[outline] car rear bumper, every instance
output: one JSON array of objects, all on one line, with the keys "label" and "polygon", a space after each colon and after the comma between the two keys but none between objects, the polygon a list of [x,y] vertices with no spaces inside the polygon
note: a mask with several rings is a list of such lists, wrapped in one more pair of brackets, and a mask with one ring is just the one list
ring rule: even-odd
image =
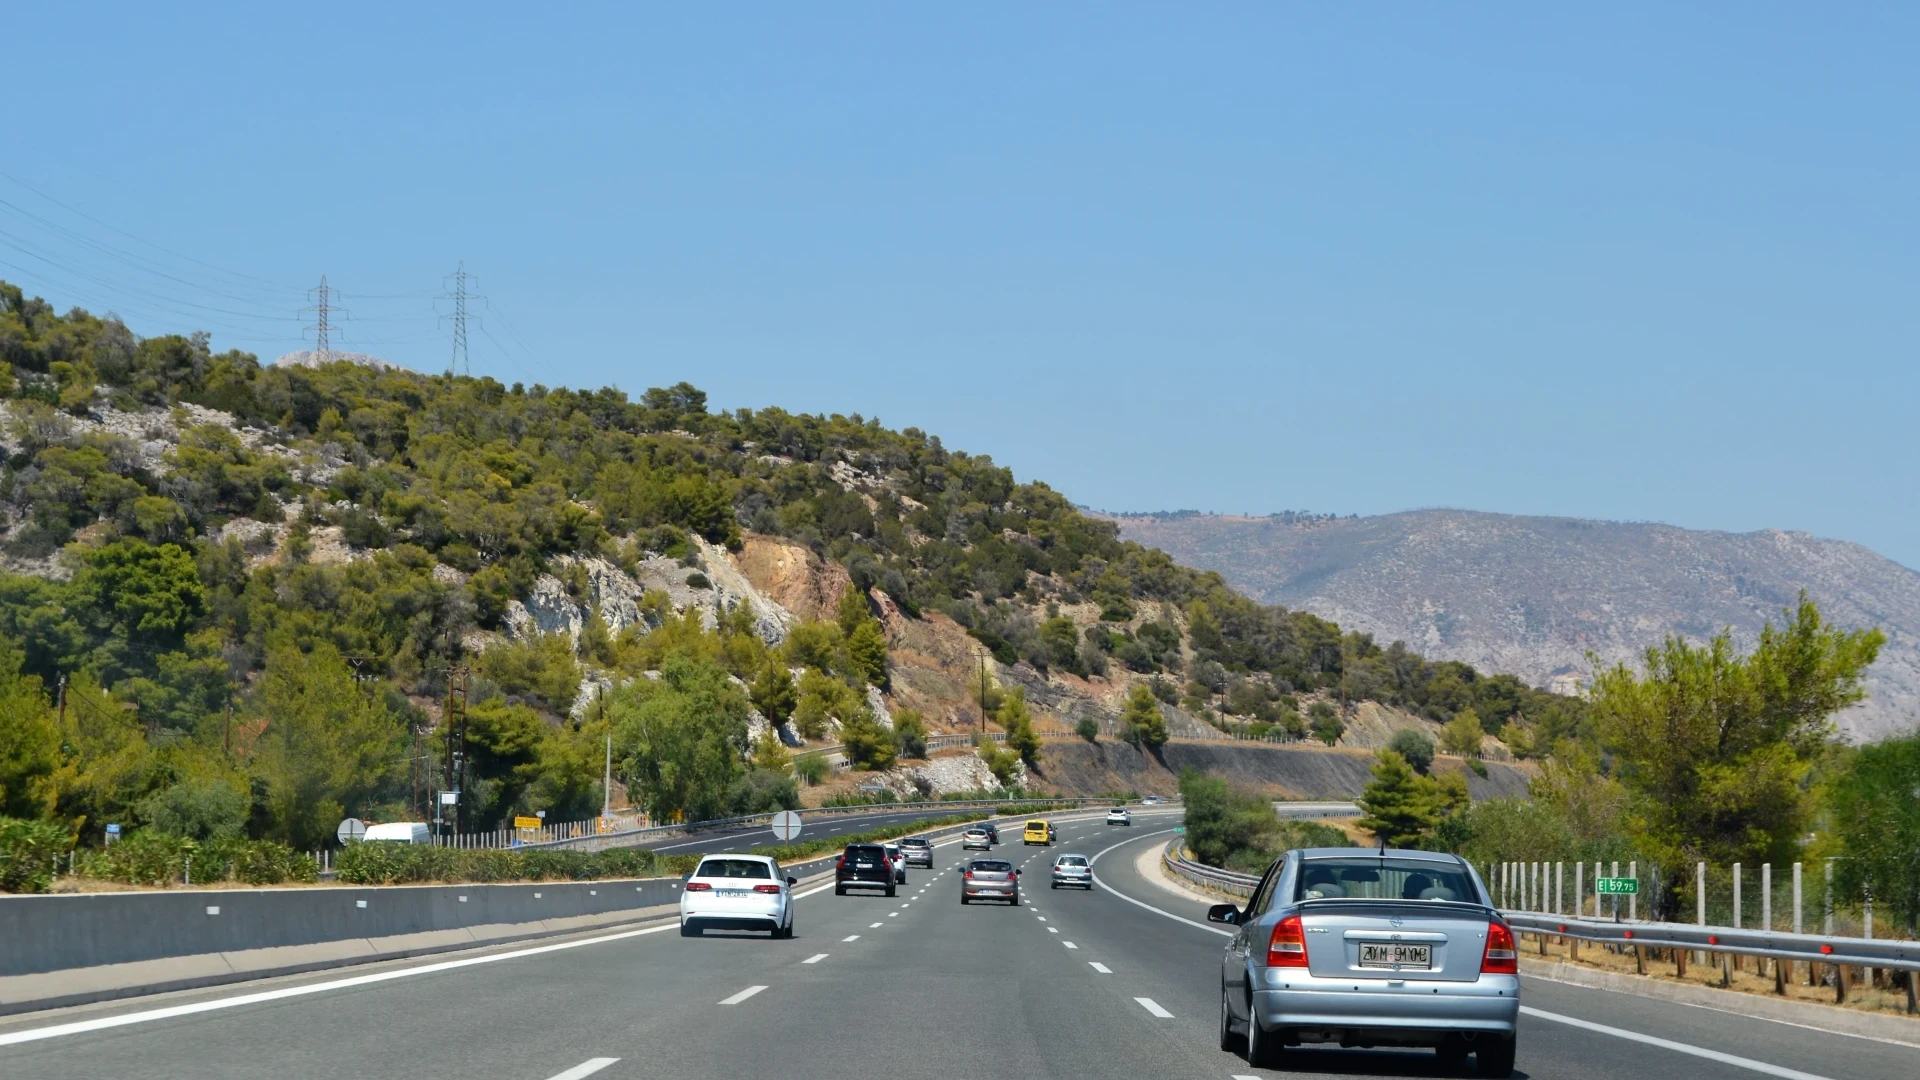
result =
[{"label": "car rear bumper", "polygon": [[1084,875],[1056,875],[1052,876],[1051,880],[1054,885],[1071,885],[1092,888],[1092,876]]},{"label": "car rear bumper", "polygon": [[894,887],[896,883],[890,876],[876,879],[859,879],[851,878],[836,880],[836,886],[840,888],[868,888],[885,889]]},{"label": "car rear bumper", "polygon": [[1470,1033],[1509,1035],[1514,1033],[1520,1000],[1517,976],[1484,976],[1472,983],[1412,979],[1362,981],[1326,979],[1267,970],[1267,979],[1280,987],[1254,991],[1253,1014],[1267,1031],[1291,1029],[1305,1041],[1337,1041],[1355,1043],[1429,1042],[1451,1035]]},{"label": "car rear bumper", "polygon": [[694,922],[703,926],[716,927],[725,924],[738,924],[737,928],[765,928],[781,923],[786,915],[779,897],[769,897],[766,901],[756,902],[737,900],[717,902],[682,902],[680,912],[682,924]]},{"label": "car rear bumper", "polygon": [[779,917],[771,915],[748,915],[736,913],[724,914],[716,914],[683,916],[681,922],[683,926],[695,926],[701,929],[764,931],[778,927],[782,921]]},{"label": "car rear bumper", "polygon": [[1011,900],[1019,894],[1017,886],[997,888],[964,885],[962,892],[965,899]]}]

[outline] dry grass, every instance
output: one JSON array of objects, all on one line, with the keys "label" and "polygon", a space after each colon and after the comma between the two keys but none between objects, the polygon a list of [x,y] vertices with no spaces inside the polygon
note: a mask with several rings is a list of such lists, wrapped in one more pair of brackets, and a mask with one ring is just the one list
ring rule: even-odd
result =
[{"label": "dry grass", "polygon": [[[1568,962],[1589,968],[1627,974],[1636,973],[1636,957],[1631,949],[1614,950],[1589,942],[1579,943],[1577,960],[1573,958],[1567,941],[1552,935],[1521,934],[1521,955],[1529,959]],[[1668,950],[1646,948],[1645,977],[1664,982],[1722,989],[1723,969],[1717,956],[1702,964],[1703,954],[1695,953],[1689,960],[1685,977],[1677,976],[1675,961]],[[1883,972],[1878,986],[1866,984],[1854,970],[1845,1007],[1856,1010],[1906,1016],[1907,993]],[[1730,971],[1730,991],[1776,997],[1773,961],[1754,957],[1731,957],[1740,966]],[[1786,999],[1834,1005],[1837,993],[1831,985],[1808,985],[1809,965],[1796,962],[1790,966],[1791,979],[1784,988]],[[1915,1018],[1916,1033],[1920,1035],[1920,1018]]]}]

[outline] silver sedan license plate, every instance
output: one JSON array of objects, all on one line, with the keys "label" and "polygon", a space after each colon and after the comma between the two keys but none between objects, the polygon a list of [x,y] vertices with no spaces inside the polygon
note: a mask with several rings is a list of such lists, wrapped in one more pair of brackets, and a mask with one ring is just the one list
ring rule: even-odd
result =
[{"label": "silver sedan license plate", "polygon": [[1399,969],[1431,969],[1431,946],[1422,944],[1382,943],[1362,943],[1360,947],[1360,966]]}]

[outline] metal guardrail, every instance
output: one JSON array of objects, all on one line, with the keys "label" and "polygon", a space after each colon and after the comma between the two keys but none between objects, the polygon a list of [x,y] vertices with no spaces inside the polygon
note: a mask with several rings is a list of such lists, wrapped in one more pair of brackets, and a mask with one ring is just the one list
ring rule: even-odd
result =
[{"label": "metal guardrail", "polygon": [[[774,814],[769,813],[681,824],[667,825],[521,845],[519,849],[570,849],[598,851],[610,848],[635,846],[646,841],[734,826],[770,824]],[[954,812],[1001,806],[1052,805],[1067,803],[1078,805],[1111,805],[1123,800],[1080,798],[1031,798],[1027,799],[1007,799],[903,802],[806,809],[802,813],[811,816],[874,815],[925,810],[936,816],[943,812]]]},{"label": "metal guardrail", "polygon": [[[1920,942],[1821,935],[1646,921],[1618,921],[1571,918],[1533,912],[1501,911],[1502,915],[1517,932],[1565,937],[1603,945],[1736,954],[1797,962],[1920,972]],[[1260,878],[1201,864],[1175,853],[1171,844],[1163,860],[1172,873],[1197,884],[1239,896],[1250,896]]]},{"label": "metal guardrail", "polygon": [[1659,922],[1580,919],[1536,913],[1502,912],[1516,931],[1565,937],[1601,944],[1675,949],[1700,952],[1736,954],[1813,963],[1920,971],[1920,942],[1832,936]]}]

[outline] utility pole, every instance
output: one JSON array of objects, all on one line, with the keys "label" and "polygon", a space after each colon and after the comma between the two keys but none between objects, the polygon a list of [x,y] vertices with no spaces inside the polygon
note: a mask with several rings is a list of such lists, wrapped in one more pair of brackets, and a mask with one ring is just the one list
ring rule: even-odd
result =
[{"label": "utility pole", "polygon": [[[453,302],[453,314],[445,317],[452,322],[452,349],[448,371],[449,375],[470,375],[467,326],[469,318],[468,301],[486,299],[471,292],[469,286],[478,280],[474,275],[466,274],[462,260],[455,272],[447,277],[449,292],[439,298]],[[479,321],[476,315],[473,321]]]},{"label": "utility pole", "polygon": [[[465,822],[466,738],[467,671],[463,666],[450,669],[447,701],[443,714],[445,725],[445,755],[443,767],[443,792],[454,795],[454,819],[451,823],[455,835],[463,830]],[[443,807],[436,816],[437,822],[445,817]]]},{"label": "utility pole", "polygon": [[343,312],[334,301],[336,297],[334,291],[330,289],[326,276],[322,275],[319,286],[308,292],[315,302],[302,310],[302,313],[313,313],[315,320],[315,359],[322,364],[330,362],[332,358],[330,343],[333,315],[336,310]]},{"label": "utility pole", "polygon": [[58,692],[58,718],[60,729],[65,732],[66,695],[67,677],[63,672],[59,677]]},{"label": "utility pole", "polygon": [[987,678],[984,664],[985,656],[984,650],[977,657],[978,661],[980,700],[981,717],[980,732],[984,735],[986,731],[988,690]]},{"label": "utility pole", "polygon": [[601,816],[604,822],[610,815],[611,779],[611,738],[610,733],[606,739],[606,761],[603,785],[603,808]]}]

